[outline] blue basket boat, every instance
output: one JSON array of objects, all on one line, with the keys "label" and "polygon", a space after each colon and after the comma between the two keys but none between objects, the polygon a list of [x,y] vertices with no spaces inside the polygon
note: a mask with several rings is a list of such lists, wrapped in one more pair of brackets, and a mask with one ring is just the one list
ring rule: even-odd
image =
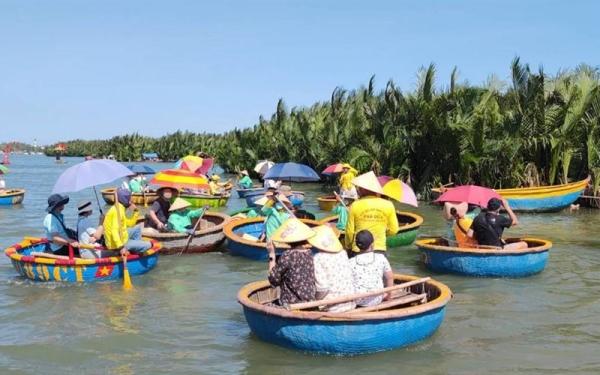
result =
[{"label": "blue basket boat", "polygon": [[[445,285],[432,279],[403,289],[390,300],[390,305],[396,299],[404,298],[404,301],[396,301],[396,306],[386,307],[386,302],[372,308],[361,308],[342,313],[290,310],[274,305],[278,298],[278,289],[274,288],[265,280],[248,284],[238,292],[238,301],[242,306],[246,320],[253,334],[264,341],[285,347],[311,353],[348,356],[365,354],[401,348],[423,340],[434,334],[441,324],[444,318],[446,306],[452,296],[451,290]],[[397,284],[417,280],[417,277],[397,274],[395,278]]]},{"label": "blue basket boat", "polygon": [[244,198],[249,194],[255,193],[259,193],[263,194],[267,191],[265,190],[267,189],[263,188],[258,187],[260,188],[255,188],[245,189],[237,188],[236,190],[239,198]]},{"label": "blue basket boat", "polygon": [[244,198],[248,207],[253,208],[258,207],[258,206],[255,202],[263,197],[265,193],[264,191],[257,191],[255,192],[250,192],[246,194],[245,194]]},{"label": "blue basket boat", "polygon": [[20,204],[24,201],[25,189],[8,189],[1,193],[0,194],[0,206],[7,206]]},{"label": "blue basket boat", "polygon": [[[5,249],[5,253],[10,259],[13,265],[19,274],[33,281],[90,282],[112,280],[118,280],[123,278],[123,264],[120,256],[94,259],[69,258],[63,259],[55,259],[42,256],[36,256],[35,253],[43,253],[47,243],[47,239],[31,238],[25,238],[22,242]],[[127,268],[131,276],[143,274],[154,268],[157,263],[160,246],[158,242],[152,241],[152,248],[141,255],[133,254],[127,257]]]},{"label": "blue basket boat", "polygon": [[507,239],[508,243],[512,242],[523,241],[527,242],[529,248],[520,250],[509,250],[490,248],[464,248],[449,246],[447,240],[438,237],[421,239],[415,242],[421,253],[421,260],[428,268],[436,272],[447,273],[453,273],[463,275],[481,277],[523,277],[539,273],[545,268],[552,243],[546,240],[533,238],[513,239]]},{"label": "blue basket boat", "polygon": [[[226,247],[232,255],[245,257],[253,260],[264,261],[268,259],[268,254],[266,248],[266,242],[257,240],[264,231],[264,225],[265,217],[255,217],[257,218],[236,219],[232,220],[224,226],[223,231],[227,240]],[[302,219],[300,220],[311,227],[321,225],[316,220]],[[284,244],[276,244],[276,254],[280,254],[288,246]]]}]

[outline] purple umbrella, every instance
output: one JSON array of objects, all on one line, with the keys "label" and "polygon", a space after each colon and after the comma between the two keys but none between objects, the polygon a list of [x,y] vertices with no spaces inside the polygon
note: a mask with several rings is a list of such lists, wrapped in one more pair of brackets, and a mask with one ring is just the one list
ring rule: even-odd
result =
[{"label": "purple umbrella", "polygon": [[93,186],[99,206],[100,206],[95,187],[97,185],[105,184],[126,176],[133,175],[132,171],[120,163],[112,160],[104,159],[93,159],[74,165],[63,172],[59,177],[53,188],[52,193],[59,193],[76,192]]}]

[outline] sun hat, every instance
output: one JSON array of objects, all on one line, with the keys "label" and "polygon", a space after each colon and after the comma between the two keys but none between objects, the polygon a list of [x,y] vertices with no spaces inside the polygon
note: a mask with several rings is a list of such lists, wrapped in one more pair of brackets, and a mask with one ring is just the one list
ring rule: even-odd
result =
[{"label": "sun hat", "polygon": [[129,190],[122,188],[118,188],[117,191],[117,198],[119,203],[125,206],[129,206],[130,205],[131,197],[131,193]]},{"label": "sun hat", "polygon": [[179,194],[179,190],[177,188],[169,187],[159,187],[156,191],[157,194],[161,194],[162,192],[166,190],[170,190],[173,194],[173,195],[177,196]]},{"label": "sun hat", "polygon": [[240,171],[240,174],[248,176],[248,171],[244,169],[245,170]]},{"label": "sun hat", "polygon": [[88,200],[83,200],[79,202],[77,206],[78,210],[78,215],[81,215],[87,212],[92,212],[92,202]]},{"label": "sun hat", "polygon": [[173,211],[184,208],[190,207],[192,205],[189,202],[179,197],[175,199],[175,200],[171,205],[171,206],[169,209],[170,212]]},{"label": "sun hat", "polygon": [[312,229],[315,235],[307,240],[314,247],[321,251],[332,253],[337,253],[343,250],[343,247],[338,238],[338,236],[332,228],[328,225],[322,225]]},{"label": "sun hat", "polygon": [[215,174],[214,174],[211,176],[211,180],[216,181],[220,180],[220,176]]},{"label": "sun hat", "polygon": [[67,204],[69,201],[69,197],[66,195],[57,194],[53,194],[47,199],[48,206],[46,210],[47,212],[51,212],[57,207],[61,205]]},{"label": "sun hat", "polygon": [[365,173],[354,178],[351,183],[360,188],[379,194],[384,194],[382,187],[373,171],[368,171],[370,172]]},{"label": "sun hat", "polygon": [[273,241],[285,243],[292,243],[305,241],[314,236],[315,232],[307,225],[302,222],[296,218],[290,218],[283,223],[276,231],[271,237]]}]

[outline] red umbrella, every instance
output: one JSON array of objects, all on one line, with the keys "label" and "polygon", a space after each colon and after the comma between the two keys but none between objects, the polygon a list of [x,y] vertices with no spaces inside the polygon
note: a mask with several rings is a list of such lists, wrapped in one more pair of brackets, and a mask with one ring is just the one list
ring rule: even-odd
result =
[{"label": "red umbrella", "polygon": [[449,189],[438,198],[435,202],[465,202],[477,205],[481,207],[486,207],[488,202],[492,198],[503,199],[496,191],[492,189],[474,185],[464,185]]},{"label": "red umbrella", "polygon": [[322,174],[327,175],[337,174],[342,172],[343,166],[342,168],[343,164],[341,163],[338,163],[330,165],[322,171]]}]

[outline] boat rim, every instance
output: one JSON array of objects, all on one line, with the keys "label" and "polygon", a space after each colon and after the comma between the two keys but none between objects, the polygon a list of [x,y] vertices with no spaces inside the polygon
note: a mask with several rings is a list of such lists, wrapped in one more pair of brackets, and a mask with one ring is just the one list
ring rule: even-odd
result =
[{"label": "boat rim", "polygon": [[[231,217],[226,214],[218,212],[206,212],[203,217],[209,216],[222,218],[223,220],[221,223],[213,227],[207,228],[194,232],[194,238],[203,235],[209,234],[215,232],[221,232],[224,226],[224,225],[228,223]],[[146,237],[150,239],[156,239],[157,241],[164,240],[176,240],[186,238],[190,235],[187,233],[180,233],[158,232],[160,233],[149,235],[144,233],[143,237]]]},{"label": "boat rim", "polygon": [[[268,280],[255,281],[242,287],[238,293],[238,302],[245,307],[268,315],[272,315],[285,318],[304,320],[315,320],[333,322],[352,322],[364,320],[388,320],[408,317],[423,314],[436,309],[444,307],[452,297],[452,292],[448,286],[431,278],[425,283],[438,289],[440,293],[437,297],[421,305],[391,309],[383,311],[367,312],[355,314],[350,318],[342,315],[340,317],[328,316],[323,316],[323,311],[291,311],[284,308],[279,308],[263,305],[257,302],[250,300],[249,296],[256,291],[264,288],[270,286]],[[394,274],[394,279],[403,282],[419,279],[418,276],[399,274]]]},{"label": "boat rim", "polygon": [[2,193],[0,193],[0,197],[8,197],[21,195],[25,194],[26,191],[27,190],[18,188],[19,189],[9,188],[11,189],[6,189],[6,191]]},{"label": "boat rim", "polygon": [[533,247],[529,247],[526,249],[510,250],[498,249],[476,248],[464,248],[432,244],[433,242],[444,239],[441,237],[428,237],[419,239],[415,243],[418,248],[447,252],[470,254],[493,255],[522,255],[530,253],[536,253],[547,252],[553,245],[551,241],[532,237],[507,238],[508,241],[527,241],[538,242],[541,244]]},{"label": "boat rim", "polygon": [[[119,256],[91,259],[74,258],[72,259],[59,259],[36,257],[29,255],[23,255],[19,252],[26,248],[36,245],[48,243],[48,240],[44,238],[25,238],[20,243],[10,246],[4,250],[5,255],[9,257],[13,261],[36,264],[64,266],[75,266],[98,265],[117,264],[122,263],[122,258]],[[161,244],[154,240],[150,240],[152,247],[147,251],[141,254],[130,254],[127,258],[128,261],[133,261],[157,255],[161,248]]]},{"label": "boat rim", "polygon": [[[223,232],[226,238],[233,241],[247,245],[255,247],[266,248],[266,242],[256,242],[245,239],[235,233],[234,234],[234,229],[242,225],[248,225],[265,221],[267,217],[260,217],[231,220],[223,226]],[[322,225],[319,221],[315,220],[307,219],[299,219],[305,223],[314,224],[314,226]],[[288,244],[277,243],[277,248],[289,248]]]},{"label": "boat rim", "polygon": [[[567,191],[571,190],[576,191],[580,188],[583,189],[590,182],[590,177],[587,177],[586,179],[565,184],[551,185],[544,186],[524,187],[520,187],[500,189],[491,189],[496,191],[499,195],[505,194],[518,196],[523,195],[531,195],[547,193],[551,193]],[[437,193],[441,193],[441,188],[434,188],[430,191]],[[451,189],[452,187],[448,188]]]}]

